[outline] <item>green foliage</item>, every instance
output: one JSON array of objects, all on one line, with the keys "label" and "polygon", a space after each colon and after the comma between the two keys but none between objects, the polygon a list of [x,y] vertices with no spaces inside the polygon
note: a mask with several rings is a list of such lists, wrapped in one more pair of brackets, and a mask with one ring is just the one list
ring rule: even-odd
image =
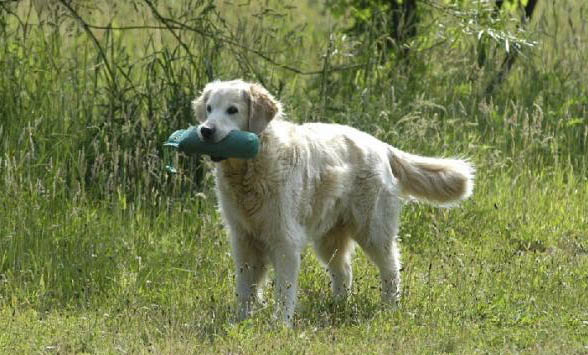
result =
[{"label": "green foliage", "polygon": [[[324,8],[304,2],[291,7],[278,1],[239,3],[201,1],[135,2],[70,2],[72,10],[56,4],[38,11],[28,2],[0,3],[0,310],[0,353],[64,352],[207,353],[323,352],[428,353],[584,353],[588,344],[588,276],[587,211],[588,91],[586,5],[583,1],[543,2],[534,21],[521,33],[507,15],[494,20],[484,2],[422,2],[419,27],[405,59],[381,54],[383,19],[374,18],[361,34],[345,32],[349,24],[344,16],[332,18]],[[378,275],[361,251],[354,258],[355,287],[347,304],[331,300],[327,275],[309,251],[304,257],[296,329],[283,330],[272,321],[273,301],[271,284],[266,293],[268,303],[246,322],[234,324],[232,263],[227,240],[216,208],[209,162],[184,156],[173,156],[181,174],[167,176],[162,144],[170,133],[193,123],[189,102],[208,80],[238,77],[261,82],[283,101],[291,121],[326,121],[354,125],[400,148],[420,154],[469,157],[478,169],[474,198],[459,209],[441,210],[411,203],[405,208],[400,235],[404,252],[403,305],[394,311],[379,304]],[[507,40],[511,51],[520,42],[520,56],[507,79],[491,97],[484,90],[504,59]],[[480,46],[486,54],[485,66],[479,66]]]}]

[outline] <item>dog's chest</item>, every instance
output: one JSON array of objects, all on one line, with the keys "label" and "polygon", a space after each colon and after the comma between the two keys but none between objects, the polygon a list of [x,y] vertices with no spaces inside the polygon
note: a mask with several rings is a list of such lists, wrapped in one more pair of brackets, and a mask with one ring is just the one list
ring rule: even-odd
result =
[{"label": "dog's chest", "polygon": [[272,206],[272,201],[276,201],[279,186],[283,183],[283,173],[278,172],[275,167],[270,166],[256,162],[247,162],[233,166],[226,165],[217,170],[216,179],[217,187],[223,208],[229,207],[236,214],[239,219],[248,224],[256,223],[256,220],[267,214],[265,211]]}]

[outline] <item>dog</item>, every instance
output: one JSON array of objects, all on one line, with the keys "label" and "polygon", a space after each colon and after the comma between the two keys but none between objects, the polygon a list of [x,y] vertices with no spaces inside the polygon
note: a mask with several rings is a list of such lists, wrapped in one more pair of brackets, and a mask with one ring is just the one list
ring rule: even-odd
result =
[{"label": "dog", "polygon": [[399,301],[401,281],[400,276],[401,262],[397,236],[402,205],[407,200],[416,199],[443,206],[454,205],[472,195],[475,169],[467,160],[422,157],[404,152],[385,143],[368,134],[344,125],[319,123],[295,124],[285,120],[281,103],[259,84],[235,80],[210,82],[192,104],[198,122],[198,134],[203,141],[218,142],[233,130],[254,132],[260,137],[260,151],[256,157],[250,160],[211,158],[218,163],[215,170],[216,192],[222,217],[229,232],[236,272],[236,289],[239,320],[249,317],[256,301],[260,302],[269,265],[273,266],[276,277],[277,316],[288,325],[292,324],[295,308],[301,254],[309,241],[313,245],[317,255],[328,271],[334,296],[343,299],[349,294],[352,284],[351,256],[355,246],[359,245],[379,269],[383,302],[395,304]]}]

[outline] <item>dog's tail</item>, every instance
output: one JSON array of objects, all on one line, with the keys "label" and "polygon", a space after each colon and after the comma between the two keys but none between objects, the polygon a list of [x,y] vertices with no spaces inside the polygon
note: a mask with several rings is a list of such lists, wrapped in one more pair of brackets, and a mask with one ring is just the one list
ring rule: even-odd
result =
[{"label": "dog's tail", "polygon": [[475,169],[468,161],[462,160],[424,157],[407,153],[390,146],[388,155],[392,172],[399,182],[401,193],[411,196],[419,200],[424,200],[431,203],[444,206],[450,206],[471,196],[473,190]]}]

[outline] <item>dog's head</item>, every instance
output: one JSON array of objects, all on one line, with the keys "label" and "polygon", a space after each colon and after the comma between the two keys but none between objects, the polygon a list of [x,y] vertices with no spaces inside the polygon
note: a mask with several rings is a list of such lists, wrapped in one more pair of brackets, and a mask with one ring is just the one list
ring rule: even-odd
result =
[{"label": "dog's head", "polygon": [[260,134],[275,116],[281,112],[281,106],[265,88],[258,84],[247,83],[240,80],[232,81],[217,81],[207,84],[199,97],[193,101],[192,105],[197,119],[200,123],[197,130],[200,137],[203,141],[217,142],[223,139],[231,130],[242,130]]}]

